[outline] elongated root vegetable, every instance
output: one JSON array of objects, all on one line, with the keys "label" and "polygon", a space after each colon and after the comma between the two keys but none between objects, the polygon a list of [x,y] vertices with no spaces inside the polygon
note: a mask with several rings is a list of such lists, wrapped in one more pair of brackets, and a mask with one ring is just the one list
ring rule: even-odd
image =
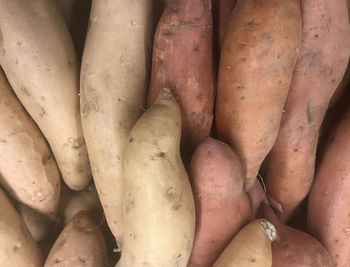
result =
[{"label": "elongated root vegetable", "polygon": [[122,204],[121,174],[123,154],[129,132],[144,110],[146,90],[146,78],[147,62],[150,55],[152,22],[151,16],[152,0],[132,1],[126,2],[122,0],[97,1],[93,0],[90,18],[90,28],[87,36],[82,63],[81,80],[81,110],[83,127],[91,162],[93,176],[109,227],[116,238],[120,248],[123,234],[122,223]]},{"label": "elongated root vegetable", "polygon": [[182,116],[182,139],[181,150],[186,166],[196,146],[207,136],[209,136],[213,119],[214,93],[214,79],[212,49],[213,44],[212,35],[212,26],[211,1],[193,0],[169,0],[158,25],[155,37],[153,52],[153,58],[151,82],[148,94],[148,106],[150,106],[157,98],[161,89],[165,87],[172,88],[180,105]]},{"label": "elongated root vegetable", "polygon": [[40,213],[21,203],[18,203],[17,208],[18,211],[28,229],[34,240],[34,241],[39,242],[45,239],[49,232],[52,224],[52,221],[46,216]]},{"label": "elongated root vegetable", "polygon": [[68,266],[87,267],[105,267],[107,263],[107,251],[104,238],[97,224],[89,216],[88,212],[84,211],[81,211],[71,220],[63,230],[57,239],[50,252],[45,263],[44,267]]},{"label": "elongated root vegetable", "polygon": [[303,20],[303,41],[301,49],[301,53],[296,65],[289,93],[282,118],[281,127],[278,137],[271,152],[266,178],[267,194],[282,205],[282,209],[279,215],[286,222],[309,192],[314,176],[316,147],[321,125],[330,100],[334,92],[341,81],[348,63],[350,51],[350,27],[345,0],[338,0],[331,2],[324,0],[302,0]]},{"label": "elongated root vegetable", "polygon": [[237,3],[230,20],[221,54],[221,59],[219,69],[217,107],[216,105],[216,128],[219,138],[230,144],[242,160],[246,182],[247,192],[254,185],[260,165],[272,147],[278,133],[283,108],[287,95],[301,40],[301,20],[299,0],[289,0],[285,1],[273,0],[257,1],[253,0],[237,1]]},{"label": "elongated root vegetable", "polygon": [[20,216],[10,202],[4,192],[0,188],[0,201],[1,205],[0,214],[0,267],[7,267],[22,266],[31,267],[41,267],[43,263],[43,258],[38,247]]},{"label": "elongated root vegetable", "polygon": [[0,167],[0,179],[1,183],[14,198],[40,212],[51,215],[55,213],[58,205],[60,190],[60,175],[57,165],[47,144],[40,131],[28,115],[10,87],[4,73],[0,67]]},{"label": "elongated root vegetable", "polygon": [[180,108],[169,89],[163,89],[155,103],[142,115],[130,133],[123,161],[123,185],[124,197],[123,212],[124,234],[122,256],[117,266],[121,267],[138,266],[171,266],[186,267],[191,252],[195,228],[195,218],[194,201],[189,180],[180,156],[181,119]]},{"label": "elongated root vegetable", "polygon": [[247,194],[244,189],[244,179],[240,161],[228,145],[208,137],[206,140],[197,147],[191,161],[191,179],[194,192],[196,207],[196,230],[192,253],[188,265],[190,267],[211,267],[229,242],[238,231],[247,223],[251,220],[251,213],[249,199]]},{"label": "elongated root vegetable", "polygon": [[241,266],[250,267],[271,267],[272,263],[272,257],[271,244],[277,237],[277,233],[275,227],[268,221],[264,219],[260,219],[252,222],[242,228],[225,249],[216,262],[212,267],[243,267]]},{"label": "elongated root vegetable", "polygon": [[259,211],[263,218],[268,219],[276,227],[279,239],[272,243],[272,267],[323,267],[333,267],[332,259],[325,248],[315,239],[309,235],[301,231],[299,231],[281,223],[268,203],[263,203],[261,206]]},{"label": "elongated root vegetable", "polygon": [[80,190],[90,181],[90,168],[85,143],[83,136],[80,119],[78,90],[79,84],[78,68],[72,40],[62,18],[56,9],[53,1],[41,0],[16,0],[10,1],[0,0],[0,23],[1,27],[0,48],[0,62],[16,94],[28,112],[38,125],[50,145],[64,180],[73,190]]},{"label": "elongated root vegetable", "polygon": [[218,42],[220,48],[222,47],[227,28],[229,23],[230,17],[236,2],[236,0],[215,0],[211,3],[213,3],[213,11],[214,31],[215,35],[214,38],[216,42]]},{"label": "elongated root vegetable", "polygon": [[326,248],[332,257],[336,267],[348,266],[350,259],[350,197],[349,193],[350,187],[350,167],[349,163],[350,145],[350,109],[348,109],[326,145],[324,154],[319,165],[309,198],[307,220],[309,232],[318,239]]}]

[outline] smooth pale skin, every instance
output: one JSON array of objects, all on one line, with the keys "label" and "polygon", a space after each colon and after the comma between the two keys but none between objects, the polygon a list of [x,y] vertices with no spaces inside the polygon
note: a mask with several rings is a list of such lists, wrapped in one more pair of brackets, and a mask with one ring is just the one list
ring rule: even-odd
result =
[{"label": "smooth pale skin", "polygon": [[13,89],[25,108],[40,128],[51,148],[65,182],[72,190],[80,190],[86,186],[91,178],[88,157],[80,121],[79,98],[79,79],[77,62],[73,44],[69,33],[63,19],[52,1],[44,0],[0,0],[0,23],[1,27],[0,42],[0,64],[3,68]]},{"label": "smooth pale skin", "polygon": [[278,234],[278,239],[272,243],[272,267],[286,267],[284,266],[293,267],[333,267],[333,263],[331,258],[326,249],[321,244],[321,243],[311,236],[304,232],[292,228],[282,223],[272,209],[267,201],[260,206],[259,213],[261,217],[269,220],[276,227]]},{"label": "smooth pale skin", "polygon": [[301,39],[301,20],[299,0],[268,0],[262,1],[248,0],[238,1],[230,19],[221,53],[218,82],[216,109],[216,128],[219,139],[228,142],[241,160],[246,180],[246,191],[250,190],[256,181],[256,177],[261,164],[273,145],[278,134],[283,108],[288,92],[294,67],[297,57]]},{"label": "smooth pale skin", "polygon": [[212,22],[211,1],[191,0],[169,0],[161,17],[155,35],[154,40],[152,64],[152,72],[150,86],[147,97],[147,106],[152,105],[157,98],[162,88],[167,87],[172,89],[180,105],[182,117],[182,124],[181,147],[182,157],[187,167],[195,148],[205,137],[210,135],[213,118],[213,113],[215,94],[214,90],[213,51],[213,29]]},{"label": "smooth pale skin", "polygon": [[45,239],[49,232],[52,224],[52,221],[46,216],[40,213],[21,203],[18,203],[17,208],[18,213],[19,213],[27,227],[33,238],[35,242],[39,242]]},{"label": "smooth pale skin", "polygon": [[208,138],[198,146],[193,155],[191,162],[190,174],[196,207],[196,232],[191,256],[189,262],[188,267],[212,267],[218,257],[237,232],[246,224],[252,220],[251,209],[248,195],[244,189],[244,179],[240,161],[228,145],[212,138]]},{"label": "smooth pale skin", "polygon": [[194,201],[189,180],[180,156],[181,119],[180,108],[169,89],[163,89],[155,103],[140,118],[130,133],[123,160],[123,182],[124,200],[123,204],[124,242],[121,259],[116,266],[120,267],[141,266],[169,266],[186,267],[191,252],[195,228],[195,216]]},{"label": "smooth pale skin", "polygon": [[73,191],[65,187],[62,188],[61,201],[60,201],[58,213],[62,218],[64,225],[65,225],[80,211],[84,210],[89,211],[90,216],[97,222],[101,220],[103,216],[103,212],[101,204],[99,200],[97,192],[95,187],[93,184],[89,184],[85,189],[78,192]]},{"label": "smooth pale skin", "polygon": [[103,267],[107,266],[107,251],[104,238],[96,222],[90,217],[88,212],[84,211],[81,211],[65,226],[52,248],[46,260],[44,267],[74,267]]},{"label": "smooth pale skin", "polygon": [[271,244],[277,237],[277,232],[274,226],[268,221],[264,219],[260,219],[252,222],[243,227],[236,235],[225,249],[213,266],[214,267],[271,267],[272,263],[272,255]]},{"label": "smooth pale skin", "polygon": [[350,195],[350,167],[349,163],[350,149],[350,110],[348,109],[342,116],[339,124],[334,128],[334,132],[330,137],[326,146],[318,167],[313,185],[309,197],[307,219],[308,231],[322,243],[328,251],[333,259],[335,267],[339,267],[348,266],[350,259]]},{"label": "smooth pale skin", "polygon": [[0,214],[0,267],[7,267],[22,266],[29,267],[42,267],[43,263],[43,259],[41,252],[19,214],[12,205],[3,191],[0,188],[0,201],[1,205]]},{"label": "smooth pale skin", "polygon": [[303,40],[299,59],[296,64],[289,93],[285,106],[278,137],[269,156],[269,162],[265,181],[268,195],[273,199],[281,204],[282,208],[278,215],[284,221],[288,221],[310,190],[314,178],[316,151],[317,144],[321,125],[330,100],[343,77],[349,60],[350,50],[350,26],[347,11],[346,0],[336,0],[331,2],[327,0],[302,0],[301,4],[303,21]]},{"label": "smooth pale skin", "polygon": [[93,1],[90,17],[90,25],[84,50],[81,73],[81,112],[83,128],[89,153],[94,180],[106,217],[109,226],[117,241],[119,249],[122,245],[123,230],[122,223],[122,176],[121,172],[124,149],[127,142],[127,137],[131,129],[144,110],[147,79],[147,71],[151,50],[152,12],[152,0],[146,0],[140,1],[108,0],[106,1]]},{"label": "smooth pale skin", "polygon": [[0,67],[0,168],[0,181],[3,187],[17,200],[44,214],[52,215],[56,212],[60,193],[60,176],[58,168],[54,158],[46,141],[39,129],[27,113],[18,99],[13,92],[2,69]]}]

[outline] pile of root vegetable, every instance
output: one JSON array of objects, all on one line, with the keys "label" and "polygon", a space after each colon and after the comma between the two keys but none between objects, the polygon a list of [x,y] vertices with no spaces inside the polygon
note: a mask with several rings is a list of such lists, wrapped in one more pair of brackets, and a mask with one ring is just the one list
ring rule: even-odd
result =
[{"label": "pile of root vegetable", "polygon": [[350,46],[349,0],[42,0],[0,0],[0,267],[247,267],[350,267],[350,70],[349,66]]}]

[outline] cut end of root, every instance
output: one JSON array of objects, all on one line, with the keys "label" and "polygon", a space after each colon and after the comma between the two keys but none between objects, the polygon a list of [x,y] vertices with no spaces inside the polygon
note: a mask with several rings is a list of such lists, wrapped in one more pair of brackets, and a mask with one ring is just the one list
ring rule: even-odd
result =
[{"label": "cut end of root", "polygon": [[262,219],[260,222],[261,226],[262,226],[264,231],[267,236],[271,241],[272,242],[276,240],[278,235],[277,236],[277,231],[274,225],[267,220],[266,219]]},{"label": "cut end of root", "polygon": [[174,99],[174,96],[171,90],[172,89],[167,88],[163,88],[160,93],[159,97],[160,99],[169,100]]}]

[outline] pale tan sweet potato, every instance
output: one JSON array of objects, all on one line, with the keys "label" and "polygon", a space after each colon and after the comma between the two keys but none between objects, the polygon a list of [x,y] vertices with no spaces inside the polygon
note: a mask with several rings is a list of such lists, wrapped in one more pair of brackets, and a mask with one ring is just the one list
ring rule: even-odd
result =
[{"label": "pale tan sweet potato", "polygon": [[81,75],[81,110],[83,129],[89,153],[94,181],[110,228],[117,240],[118,246],[122,246],[123,229],[122,224],[122,183],[121,164],[128,134],[144,109],[147,84],[147,70],[149,65],[151,49],[152,13],[152,0],[135,1],[113,0],[103,1],[93,0],[90,18],[90,24],[83,55]]},{"label": "pale tan sweet potato", "polygon": [[315,180],[310,193],[309,197],[307,219],[308,231],[323,244],[330,254],[334,262],[334,266],[339,267],[348,266],[350,262],[350,197],[349,193],[350,187],[350,167],[349,163],[350,147],[350,108],[342,115],[342,118],[328,141],[316,172]]},{"label": "pale tan sweet potato", "polygon": [[51,148],[63,178],[69,187],[75,190],[79,190],[85,187],[91,179],[89,162],[81,126],[79,104],[79,71],[73,44],[68,30],[53,1],[43,0],[0,0],[0,33],[0,64],[4,70],[13,89],[25,108],[40,128]]},{"label": "pale tan sweet potato", "polygon": [[301,39],[301,18],[299,0],[288,0],[284,1],[274,0],[257,1],[253,0],[238,1],[230,19],[221,53],[218,82],[216,109],[216,128],[219,139],[229,143],[242,161],[246,183],[247,192],[254,184],[261,164],[273,145],[277,136],[284,105],[288,92],[294,67],[297,57]]},{"label": "pale tan sweet potato", "polygon": [[26,112],[18,99],[13,92],[2,69],[0,67],[0,181],[4,188],[17,200],[42,213],[53,215],[56,211],[59,200],[60,188],[60,174],[55,160],[45,139],[37,126]]},{"label": "pale tan sweet potato", "polygon": [[41,267],[43,264],[43,258],[39,248],[33,239],[28,229],[20,216],[16,210],[12,205],[3,191],[0,188],[0,201],[1,205],[0,214],[0,267],[7,267],[23,266],[28,267]]},{"label": "pale tan sweet potato", "polygon": [[89,213],[85,211],[81,211],[73,217],[73,218],[66,226],[58,237],[49,254],[46,260],[44,267],[54,267],[58,266],[65,267],[103,267],[107,266],[107,257],[105,240],[98,226],[94,220],[90,218]]},{"label": "pale tan sweet potato", "polygon": [[207,0],[169,0],[158,25],[154,40],[151,81],[147,99],[147,105],[150,106],[157,98],[161,89],[165,87],[172,89],[180,105],[182,117],[182,127],[181,150],[185,165],[187,166],[195,148],[205,137],[210,135],[211,128],[213,117],[213,110],[215,94],[214,89],[213,53],[213,33],[211,7],[211,1]]},{"label": "pale tan sweet potato", "polygon": [[142,266],[169,266],[186,267],[191,252],[195,228],[195,212],[193,195],[188,177],[180,155],[181,118],[180,107],[168,89],[163,89],[155,103],[142,115],[133,128],[129,136],[123,160],[123,216],[124,238],[121,258],[117,265],[119,267]]},{"label": "pale tan sweet potato", "polygon": [[316,148],[321,124],[331,98],[343,77],[349,60],[350,50],[350,26],[346,6],[346,0],[338,0],[330,2],[326,0],[301,0],[303,23],[303,38],[300,56],[295,67],[291,85],[281,122],[281,126],[278,137],[270,154],[268,168],[265,180],[268,195],[273,199],[281,204],[279,216],[284,221],[288,221],[304,198],[309,193],[314,176]]},{"label": "pale tan sweet potato", "polygon": [[214,267],[271,267],[272,263],[272,253],[271,244],[277,237],[277,232],[274,226],[270,222],[265,219],[259,219],[248,224],[242,228],[225,249],[213,266]]},{"label": "pale tan sweet potato", "polygon": [[237,232],[252,219],[249,199],[244,187],[244,180],[243,173],[240,161],[236,156],[229,146],[224,143],[208,137],[197,148],[194,153],[191,162],[190,175],[194,195],[196,210],[196,229],[194,242],[191,256],[189,262],[188,267],[211,267],[215,262],[221,253]]}]

